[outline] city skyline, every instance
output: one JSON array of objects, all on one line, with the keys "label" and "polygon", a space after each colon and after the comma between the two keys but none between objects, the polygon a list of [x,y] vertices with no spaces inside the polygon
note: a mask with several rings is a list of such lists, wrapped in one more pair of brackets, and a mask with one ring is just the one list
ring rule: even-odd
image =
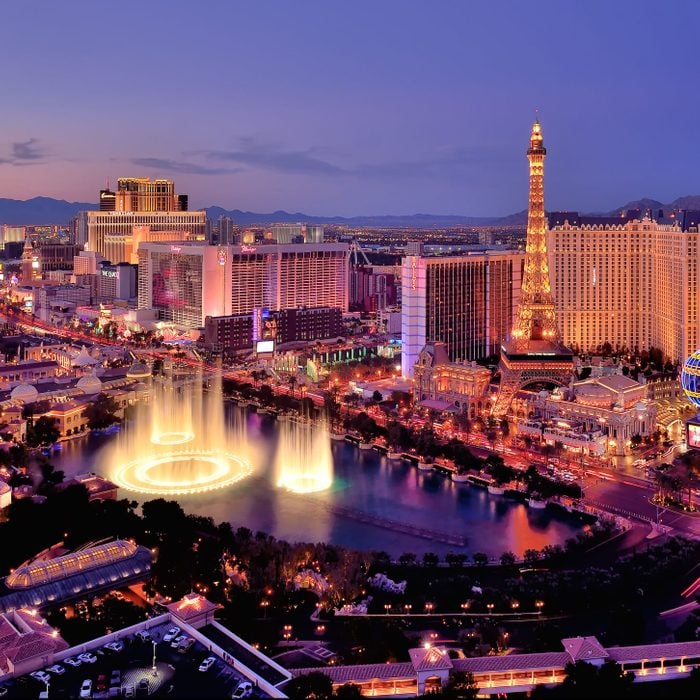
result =
[{"label": "city skyline", "polygon": [[[692,2],[678,2],[668,6],[624,2],[609,6],[603,3],[544,3],[535,12],[517,3],[443,3],[439,12],[421,3],[354,4],[351,8],[312,3],[292,7],[281,2],[255,6],[221,3],[195,9],[184,3],[171,3],[167,16],[156,6],[140,6],[138,23],[106,22],[101,9],[84,2],[60,8],[29,3],[4,10],[8,36],[1,49],[5,66],[21,64],[21,70],[5,72],[6,106],[0,152],[4,197],[22,199],[43,195],[74,201],[95,201],[97,189],[121,176],[167,177],[190,195],[192,209],[211,205],[257,211],[304,211],[311,215],[452,214],[499,217],[525,209],[527,198],[522,179],[527,167],[519,147],[537,108],[549,141],[547,210],[606,211],[643,196],[666,201],[691,193],[697,151],[692,117],[695,95],[685,87],[692,83],[696,62],[691,32],[699,11]],[[21,28],[31,27],[31,42]],[[649,27],[666,28],[653,35]]]}]

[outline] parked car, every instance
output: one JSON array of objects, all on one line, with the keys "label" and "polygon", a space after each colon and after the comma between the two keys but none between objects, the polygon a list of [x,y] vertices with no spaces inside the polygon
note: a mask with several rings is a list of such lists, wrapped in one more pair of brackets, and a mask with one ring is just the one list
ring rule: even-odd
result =
[{"label": "parked car", "polygon": [[202,661],[199,666],[199,671],[204,672],[208,671],[211,666],[215,663],[216,659],[214,656],[209,656]]},{"label": "parked car", "polygon": [[177,648],[180,644],[182,642],[186,640],[187,639],[187,635],[180,635],[171,640],[171,647],[173,648]]},{"label": "parked car", "polygon": [[82,683],[80,690],[79,697],[82,698],[92,698],[92,679],[85,679]]},{"label": "parked car", "polygon": [[114,652],[121,652],[124,648],[124,644],[121,640],[117,640],[106,644],[104,648]]},{"label": "parked car", "polygon": [[29,675],[36,680],[43,683],[49,683],[50,679],[50,675],[44,671],[39,670],[31,673]]},{"label": "parked car", "polygon": [[163,637],[163,642],[170,642],[174,639],[180,634],[181,630],[178,626],[174,626],[167,631]]},{"label": "parked car", "polygon": [[81,662],[86,663],[93,663],[97,662],[97,657],[94,653],[90,652],[86,652],[78,655],[77,657]]},{"label": "parked car", "polygon": [[110,686],[121,685],[121,669],[115,669],[111,671]]},{"label": "parked car", "polygon": [[70,657],[68,657],[63,660],[63,664],[64,663],[73,667],[78,667],[81,665],[82,661],[78,658]]},{"label": "parked car", "polygon": [[178,644],[177,651],[181,653],[187,653],[195,643],[194,639],[190,637],[187,637]]},{"label": "parked car", "polygon": [[107,678],[106,674],[102,673],[103,674],[99,674],[96,680],[95,689],[98,693],[106,691],[107,687]]},{"label": "parked car", "polygon": [[151,639],[151,636],[149,631],[144,629],[145,630],[140,630],[136,632],[135,637],[145,642]]},{"label": "parked car", "polygon": [[49,672],[56,675],[61,675],[65,673],[65,668],[59,664],[55,664],[45,669]]},{"label": "parked car", "polygon": [[251,696],[253,691],[253,688],[251,683],[247,681],[241,681],[233,692],[231,697],[236,700],[237,700]]}]

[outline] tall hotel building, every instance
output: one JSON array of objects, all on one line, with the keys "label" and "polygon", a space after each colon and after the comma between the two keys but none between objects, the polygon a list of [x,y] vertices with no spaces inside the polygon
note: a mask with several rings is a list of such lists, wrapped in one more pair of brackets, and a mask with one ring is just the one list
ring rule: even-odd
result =
[{"label": "tall hotel building", "polygon": [[87,249],[101,254],[113,263],[136,262],[136,251],[141,241],[204,241],[206,233],[206,213],[202,211],[188,211],[187,195],[175,195],[174,183],[168,180],[150,180],[146,178],[119,178],[116,192],[105,190],[100,191],[100,210],[80,212],[75,220],[74,227],[75,242],[79,245],[86,245]]},{"label": "tall hotel building", "polygon": [[549,261],[557,315],[564,342],[578,352],[598,351],[607,341],[614,349],[644,350],[655,346],[674,362],[682,361],[700,345],[698,270],[700,266],[700,237],[696,220],[687,212],[671,223],[660,223],[648,217],[628,218],[581,217],[575,212],[550,213],[548,239]]},{"label": "tall hotel building", "polygon": [[405,377],[413,377],[414,365],[423,347],[430,342],[445,342],[450,361],[478,360],[499,353],[501,344],[509,335],[518,301],[522,274],[523,253],[516,251],[493,251],[487,250],[460,256],[433,257],[411,254],[403,258],[401,274],[402,296],[402,372]]},{"label": "tall hotel building", "polygon": [[203,327],[207,316],[220,316],[250,314],[259,309],[274,311],[303,308],[331,307],[347,311],[348,300],[349,253],[347,244],[299,244],[248,246],[215,246],[188,244],[142,243],[138,248],[139,277],[138,308],[154,308],[159,319],[190,327]]}]

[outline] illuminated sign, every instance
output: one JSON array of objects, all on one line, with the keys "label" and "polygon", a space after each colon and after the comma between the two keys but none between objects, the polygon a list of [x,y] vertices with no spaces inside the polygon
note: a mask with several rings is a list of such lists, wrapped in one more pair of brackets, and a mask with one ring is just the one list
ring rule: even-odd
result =
[{"label": "illuminated sign", "polygon": [[225,248],[219,248],[217,252],[217,260],[219,265],[221,266],[225,266],[227,257],[226,250]]},{"label": "illuminated sign", "polygon": [[171,253],[178,254],[182,251],[182,247],[181,246],[171,245],[170,248]]},{"label": "illuminated sign", "polygon": [[256,252],[257,248],[257,247],[253,246],[243,245],[241,247],[241,252],[244,253],[252,253]]},{"label": "illuminated sign", "polygon": [[117,271],[115,271],[103,269],[101,272],[102,277],[113,278],[118,278],[119,275]]},{"label": "illuminated sign", "polygon": [[273,353],[275,344],[273,340],[264,340],[256,342],[256,351],[258,354],[267,353]]},{"label": "illuminated sign", "polygon": [[700,448],[700,425],[689,422],[687,426],[687,446],[691,448]]}]

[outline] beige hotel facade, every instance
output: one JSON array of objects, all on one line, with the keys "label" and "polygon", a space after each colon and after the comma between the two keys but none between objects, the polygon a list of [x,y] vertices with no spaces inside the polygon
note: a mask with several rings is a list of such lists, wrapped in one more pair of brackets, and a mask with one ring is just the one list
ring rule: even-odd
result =
[{"label": "beige hotel facade", "polygon": [[549,264],[558,322],[565,344],[578,352],[597,352],[607,341],[614,349],[645,350],[651,347],[660,348],[672,362],[681,362],[700,345],[698,314],[698,278],[700,235],[695,225],[684,230],[680,223],[660,223],[648,217],[639,220],[583,219],[572,213],[573,225],[566,217],[550,224],[547,241]]}]

